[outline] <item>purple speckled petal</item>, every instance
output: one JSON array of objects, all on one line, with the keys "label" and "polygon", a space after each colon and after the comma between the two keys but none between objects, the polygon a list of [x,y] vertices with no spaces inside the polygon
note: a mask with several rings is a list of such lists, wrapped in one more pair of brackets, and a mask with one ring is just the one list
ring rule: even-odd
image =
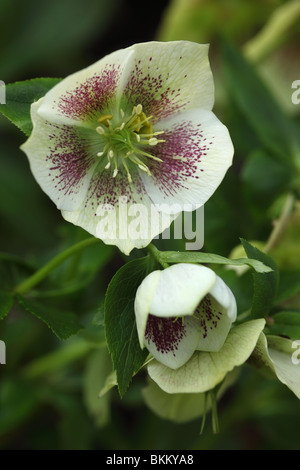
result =
[{"label": "purple speckled petal", "polygon": [[94,155],[90,151],[90,147],[88,142],[84,136],[80,134],[80,129],[74,126],[52,124],[42,118],[38,114],[38,110],[43,100],[42,99],[32,105],[31,110],[31,114],[34,125],[33,131],[30,137],[21,148],[27,155],[30,163],[31,169],[37,181],[43,190],[60,209],[69,210],[75,210],[80,207],[85,198],[88,187],[94,171],[96,163]]},{"label": "purple speckled petal", "polygon": [[171,42],[152,42],[137,44],[131,47],[134,52],[133,65],[124,92],[125,97],[133,104],[141,103],[147,116],[153,116],[154,123],[175,113],[196,107],[211,110],[214,102],[214,88],[213,79],[208,59],[208,45],[202,45],[186,41],[173,41]]},{"label": "purple speckled petal", "polygon": [[[195,315],[197,316],[201,333],[199,339],[196,349],[203,351],[216,352],[220,350],[226,339],[231,328],[232,322],[227,313],[226,309],[220,305],[209,293],[201,302],[196,310]],[[221,278],[217,278],[218,281]]]},{"label": "purple speckled petal", "polygon": [[126,173],[121,170],[114,179],[109,171],[104,170],[100,172],[96,171],[90,181],[85,200],[77,211],[63,211],[62,215],[66,220],[82,227],[89,232],[106,243],[118,246],[126,255],[134,248],[141,248],[147,246],[153,238],[168,227],[174,218],[168,221],[159,213],[146,192],[137,171],[132,174],[134,183],[129,185]]},{"label": "purple speckled petal", "polygon": [[[150,150],[153,155],[160,158],[162,162],[151,162],[149,166],[153,177],[146,174],[141,175],[147,191],[153,202],[158,205],[165,204],[166,206],[162,210],[169,213],[178,212],[178,205],[184,210],[188,210],[183,205],[192,204],[194,210],[204,204],[215,191],[223,179],[227,170],[232,163],[233,147],[227,128],[220,122],[212,112],[200,109],[193,109],[176,115],[157,124],[155,130],[163,130],[165,142],[160,143]],[[171,209],[174,204],[177,210]]]},{"label": "purple speckled petal", "polygon": [[67,77],[50,90],[46,95],[42,105],[39,110],[39,115],[51,122],[80,125],[86,122],[95,122],[100,115],[108,112],[113,113],[115,109],[118,109],[118,105],[127,77],[131,68],[131,58],[134,52],[129,48],[114,52],[88,67]]},{"label": "purple speckled petal", "polygon": [[51,122],[80,125],[84,122],[95,121],[102,113],[109,113],[113,114],[118,110],[120,105],[124,107],[131,107],[140,103],[148,116],[153,115],[153,123],[177,112],[197,106],[206,109],[212,109],[214,98],[214,89],[212,75],[208,60],[208,45],[202,45],[185,41],[163,43],[155,42],[137,44],[131,47],[114,52],[106,56],[94,64],[69,76],[58,84],[46,94],[43,104],[39,110],[40,115]]},{"label": "purple speckled petal", "polygon": [[[211,112],[214,99],[214,87],[208,59],[208,46],[184,41],[166,43],[152,42],[139,44],[110,54],[91,66],[69,76],[48,92],[43,99],[32,105],[33,133],[22,148],[28,156],[33,173],[42,188],[62,212],[65,219],[83,228],[107,243],[116,245],[127,254],[135,247],[140,248],[145,246],[156,236],[169,226],[186,204],[193,204],[195,208],[205,203],[219,184],[231,162],[232,146],[227,130]],[[98,118],[104,114],[113,115],[111,124],[115,126],[121,116],[129,116],[136,105],[142,105],[142,110],[151,121],[155,131],[164,131],[162,138],[166,141],[157,143],[154,138],[150,139],[146,148],[142,148],[146,136],[136,137],[136,148],[128,147],[133,157],[129,157],[130,173],[126,174],[126,164],[125,159],[131,154],[117,147],[101,134],[101,127],[96,131]],[[115,168],[113,174],[113,160],[108,161],[113,150]],[[107,230],[103,232],[103,223],[108,220]],[[164,218],[165,213],[171,214],[171,218]],[[175,203],[176,209],[169,209]]]},{"label": "purple speckled petal", "polygon": [[149,315],[146,327],[145,336],[145,345],[152,355],[161,363],[173,369],[179,368],[189,360],[193,354],[199,341],[200,331],[197,320],[192,317],[177,318],[173,317],[169,318],[161,318],[151,315]]},{"label": "purple speckled petal", "polygon": [[231,330],[221,350],[217,352],[196,352],[188,362],[182,367],[175,371],[154,360],[149,363],[148,368],[148,372],[150,376],[159,386],[163,390],[168,393],[202,393],[211,390],[224,379],[226,375],[235,368],[245,363],[253,351],[260,335],[265,325],[265,319],[258,319],[242,323]]}]

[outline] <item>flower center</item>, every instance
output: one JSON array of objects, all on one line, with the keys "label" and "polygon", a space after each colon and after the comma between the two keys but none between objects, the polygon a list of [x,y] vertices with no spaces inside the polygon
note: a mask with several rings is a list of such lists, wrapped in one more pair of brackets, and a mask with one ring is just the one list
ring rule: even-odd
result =
[{"label": "flower center", "polygon": [[133,107],[131,115],[127,117],[122,109],[120,111],[121,118],[117,124],[113,125],[113,120],[114,116],[110,114],[104,114],[97,119],[98,125],[96,131],[104,138],[104,145],[103,150],[97,153],[97,157],[103,158],[107,160],[105,167],[106,170],[112,170],[112,177],[115,178],[118,173],[120,165],[124,167],[126,171],[129,183],[132,183],[132,178],[129,167],[133,164],[137,165],[139,169],[151,176],[151,173],[147,164],[148,159],[161,162],[162,160],[146,151],[147,147],[152,147],[163,141],[155,136],[163,134],[163,131],[159,132],[153,132],[151,121],[152,116],[147,117],[142,109],[142,105],[139,104]]}]

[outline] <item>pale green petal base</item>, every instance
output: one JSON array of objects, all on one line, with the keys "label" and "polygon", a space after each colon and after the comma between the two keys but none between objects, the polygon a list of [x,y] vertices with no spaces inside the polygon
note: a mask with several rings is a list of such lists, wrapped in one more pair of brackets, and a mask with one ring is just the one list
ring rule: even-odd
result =
[{"label": "pale green petal base", "polygon": [[201,393],[210,390],[223,380],[227,373],[231,371],[236,367],[241,365],[248,359],[255,347],[260,334],[264,328],[265,324],[265,319],[259,319],[244,323],[233,328],[230,332],[223,346],[219,352],[212,353],[202,352],[195,352],[192,358],[184,365],[177,370],[173,370],[165,366],[154,360],[148,366],[148,372],[150,376],[158,385],[163,390],[168,393]]}]

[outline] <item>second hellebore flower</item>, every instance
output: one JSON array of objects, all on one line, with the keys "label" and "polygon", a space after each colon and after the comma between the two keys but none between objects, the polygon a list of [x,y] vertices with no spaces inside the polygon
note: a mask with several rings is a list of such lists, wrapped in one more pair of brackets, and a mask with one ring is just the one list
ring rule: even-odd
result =
[{"label": "second hellebore flower", "polygon": [[[134,247],[143,248],[157,235],[168,226],[187,204],[192,205],[192,211],[203,205],[218,187],[232,161],[233,149],[230,137],[226,128],[212,112],[214,97],[213,79],[208,60],[208,46],[185,41],[163,43],[153,42],[138,44],[111,54],[85,69],[67,77],[55,86],[42,98],[31,106],[33,132],[22,148],[29,158],[32,171],[38,183],[62,212],[64,218],[110,244],[116,244],[127,255]],[[148,210],[140,216],[138,237],[129,231],[127,220],[136,214],[141,205]],[[108,212],[114,212],[116,218],[114,224],[109,225],[105,234],[101,223]],[[173,214],[168,221],[153,222],[156,216],[163,213]],[[121,208],[120,200],[125,201],[125,210]]]},{"label": "second hellebore flower", "polygon": [[211,269],[198,265],[181,263],[171,266],[162,271],[154,271],[147,276],[137,290],[135,302],[135,313],[139,340],[141,348],[146,347],[159,362],[173,369],[177,369],[187,362],[196,350],[212,352],[216,352],[221,349],[226,339],[232,324],[236,319],[237,312],[236,301],[231,291],[221,278],[216,275]]}]

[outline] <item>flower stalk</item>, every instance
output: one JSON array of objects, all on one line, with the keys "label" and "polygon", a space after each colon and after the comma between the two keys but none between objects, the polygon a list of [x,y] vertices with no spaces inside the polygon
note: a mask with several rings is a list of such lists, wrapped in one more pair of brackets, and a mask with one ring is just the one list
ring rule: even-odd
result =
[{"label": "flower stalk", "polygon": [[150,255],[165,269],[170,266],[169,265],[169,264],[163,260],[161,256],[161,253],[152,243],[147,246],[147,249]]},{"label": "flower stalk", "polygon": [[88,247],[94,244],[99,243],[99,240],[93,237],[91,237],[70,247],[59,254],[52,259],[41,268],[32,275],[20,283],[14,290],[14,294],[19,294],[24,295],[43,280],[57,267],[70,257]]}]

